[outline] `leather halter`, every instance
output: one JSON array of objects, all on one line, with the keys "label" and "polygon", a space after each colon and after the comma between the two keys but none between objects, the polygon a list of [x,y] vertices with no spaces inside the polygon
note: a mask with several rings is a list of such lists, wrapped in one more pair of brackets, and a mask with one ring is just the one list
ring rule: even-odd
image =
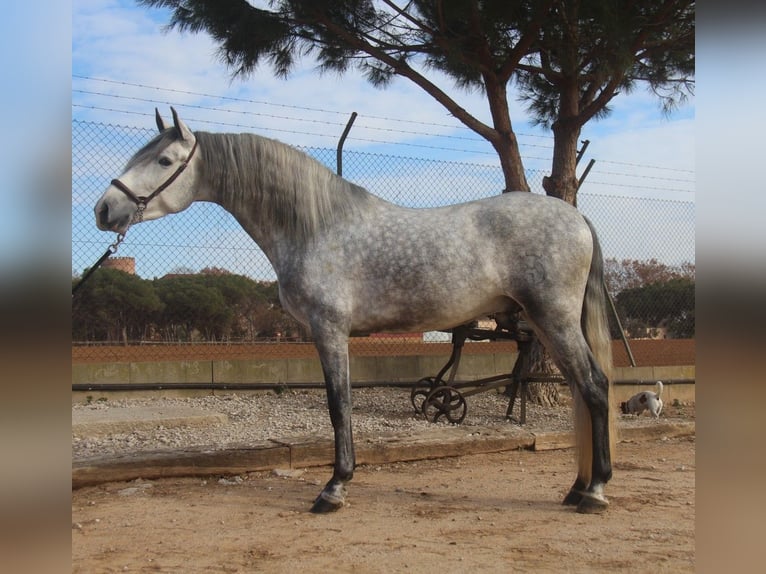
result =
[{"label": "leather halter", "polygon": [[138,196],[126,185],[118,179],[112,179],[111,184],[122,192],[138,206],[138,213],[142,214],[148,203],[173,183],[188,166],[197,148],[197,142],[195,138],[195,143],[186,159],[167,180],[166,180],[151,193],[147,196]]}]

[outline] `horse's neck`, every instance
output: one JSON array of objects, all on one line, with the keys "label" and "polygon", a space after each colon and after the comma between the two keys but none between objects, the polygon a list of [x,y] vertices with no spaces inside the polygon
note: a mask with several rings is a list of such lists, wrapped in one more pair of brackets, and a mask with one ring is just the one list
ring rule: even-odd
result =
[{"label": "horse's neck", "polygon": [[277,252],[284,249],[285,244],[299,245],[311,240],[313,236],[327,226],[357,215],[371,203],[383,201],[340,179],[325,167],[307,155],[276,141],[246,134],[234,135],[205,134],[205,138],[211,145],[230,150],[224,157],[211,154],[211,164],[215,164],[207,175],[209,186],[216,188],[213,200],[232,214],[273,262]]}]

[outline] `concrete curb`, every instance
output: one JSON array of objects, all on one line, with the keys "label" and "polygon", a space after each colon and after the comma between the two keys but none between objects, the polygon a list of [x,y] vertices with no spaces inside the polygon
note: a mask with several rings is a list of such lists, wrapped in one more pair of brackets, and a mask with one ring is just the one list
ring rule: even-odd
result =
[{"label": "concrete curb", "polygon": [[[203,448],[169,451],[146,452],[115,456],[84,459],[72,462],[72,489],[109,482],[170,477],[189,477],[221,474],[228,475],[258,471],[332,465],[334,456],[332,440],[302,439],[272,440],[246,445],[230,445],[223,449]],[[520,436],[517,429],[475,428],[451,427],[422,432],[414,436],[391,435],[371,438],[360,437],[355,444],[358,464],[374,464],[453,457],[471,454],[481,454],[522,449],[540,451],[574,447],[574,433],[524,433]],[[649,426],[620,429],[620,441],[652,440],[664,437],[695,435],[695,422],[685,423],[660,423]]]}]

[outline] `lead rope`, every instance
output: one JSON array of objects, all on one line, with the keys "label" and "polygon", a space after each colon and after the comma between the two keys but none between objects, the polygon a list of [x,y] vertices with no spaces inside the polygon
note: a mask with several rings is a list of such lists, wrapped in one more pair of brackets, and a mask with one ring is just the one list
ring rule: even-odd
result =
[{"label": "lead rope", "polygon": [[137,209],[124,233],[118,233],[116,239],[107,249],[102,256],[98,259],[96,263],[85,272],[80,280],[72,289],[72,298],[91,275],[100,267],[102,263],[117,251],[120,245],[124,240],[129,229],[132,225],[143,221],[143,215],[146,205],[145,203],[139,203]]},{"label": "lead rope", "polygon": [[96,263],[85,272],[80,280],[72,289],[72,298],[86,281],[101,265],[106,259],[116,252],[119,246],[125,238],[124,234],[118,234],[115,242],[110,245],[102,256],[98,259]]}]

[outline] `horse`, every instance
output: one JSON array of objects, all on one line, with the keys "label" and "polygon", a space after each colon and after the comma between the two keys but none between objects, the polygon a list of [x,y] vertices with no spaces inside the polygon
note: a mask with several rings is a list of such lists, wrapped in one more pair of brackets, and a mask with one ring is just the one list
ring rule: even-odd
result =
[{"label": "horse", "polygon": [[310,156],[283,143],[253,134],[191,132],[172,107],[173,126],[167,125],[155,108],[158,134],[132,156],[120,176],[112,181],[95,206],[96,227],[124,235],[130,226],[184,210],[195,201],[215,202],[231,213],[264,253],[276,272],[282,306],[309,329],[318,352],[324,376],[329,414],[334,432],[334,463],[332,476],[314,501],[310,511],[321,514],[343,508],[355,467],[348,341],[353,334],[447,330],[489,314],[520,314],[543,343],[567,381],[574,396],[578,475],[562,502],[582,513],[601,513],[609,506],[603,490],[612,475],[613,427],[610,404],[611,347],[607,322],[602,252],[593,225],[572,206],[561,200],[525,192],[510,192],[479,200],[438,208],[407,208],[390,203],[338,176]]}]

